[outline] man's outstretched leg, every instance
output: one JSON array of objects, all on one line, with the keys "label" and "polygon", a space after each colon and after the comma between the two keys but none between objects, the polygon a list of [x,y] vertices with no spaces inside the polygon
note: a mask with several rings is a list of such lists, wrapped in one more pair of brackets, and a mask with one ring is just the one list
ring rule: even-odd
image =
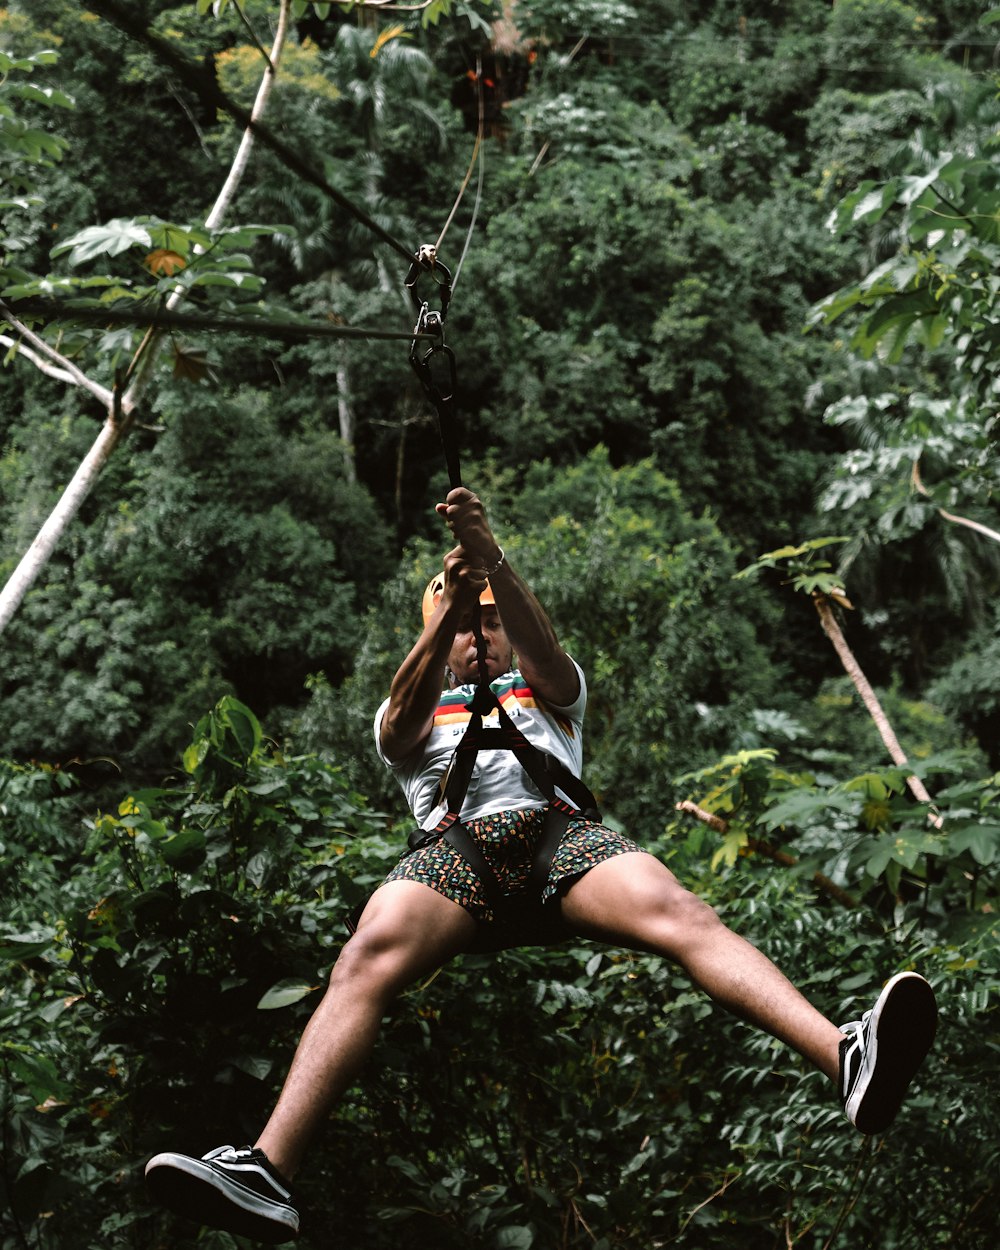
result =
[{"label": "man's outstretched leg", "polygon": [[297,1235],[300,1220],[292,1201],[290,1184],[315,1133],[355,1077],[372,1050],[383,1015],[394,997],[411,982],[441,966],[470,943],[476,923],[457,905],[419,882],[399,881],[382,886],[369,901],[355,935],[345,945],[331,975],[329,988],[303,1033],[279,1100],[254,1148],[219,1147],[200,1159],[170,1152],[156,1155],[146,1167],[147,1184],[154,1198],[176,1212],[199,1223],[276,1245]]},{"label": "man's outstretched leg", "polygon": [[666,956],[684,969],[694,982],[722,1006],[796,1049],[836,1083],[849,1120],[863,1133],[882,1133],[894,1119],[909,1085],[931,1045],[936,1027],[936,1006],[930,985],[916,973],[900,973],[885,985],[874,1007],[859,1020],[839,1028],[813,1007],[764,954],[727,927],[707,904],[685,889],[659,860],[645,853],[622,854],[595,866],[570,886],[562,902],[563,918],[582,936]]}]

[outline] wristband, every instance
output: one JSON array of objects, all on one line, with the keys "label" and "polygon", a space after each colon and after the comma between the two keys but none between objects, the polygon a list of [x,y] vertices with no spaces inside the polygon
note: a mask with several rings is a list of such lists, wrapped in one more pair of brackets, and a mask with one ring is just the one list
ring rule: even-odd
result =
[{"label": "wristband", "polygon": [[487,578],[493,577],[498,570],[502,567],[505,562],[505,553],[503,548],[498,545],[500,553],[499,557],[493,565],[485,570]]}]

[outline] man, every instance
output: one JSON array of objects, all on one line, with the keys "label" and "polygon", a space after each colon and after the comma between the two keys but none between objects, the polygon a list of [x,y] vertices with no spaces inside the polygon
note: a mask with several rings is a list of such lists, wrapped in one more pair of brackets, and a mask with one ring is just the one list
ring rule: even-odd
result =
[{"label": "man", "polygon": [[[165,1204],[201,1222],[270,1242],[286,1241],[299,1230],[289,1187],[311,1141],[370,1053],[383,1013],[400,990],[479,942],[501,919],[467,858],[443,838],[432,836],[441,813],[441,780],[469,714],[465,709],[480,675],[472,613],[480,600],[484,661],[491,685],[523,736],[578,775],[586,688],[583,673],[561,646],[546,613],[498,546],[478,497],[457,487],[437,509],[458,541],[425,598],[423,632],[398,670],[374,724],[379,754],[396,775],[426,839],[401,861],[369,901],[337,961],[325,996],[305,1029],[277,1105],[254,1148],[221,1147],[201,1159],[170,1153],[158,1155],[146,1167],[150,1189]],[[697,985],[725,1008],[793,1047],[835,1082],[849,1120],[864,1133],[883,1132],[891,1122],[933,1039],[936,1022],[935,998],[926,980],[911,971],[892,977],[863,1019],[838,1028],[813,1007],[763,954],[724,925],[712,909],[683,887],[664,864],[623,836],[577,813],[568,820],[543,884],[541,910],[556,919],[562,933],[662,955],[680,965]],[[461,808],[461,822],[498,878],[505,896],[524,892],[546,817],[546,800],[508,750],[480,754]]]}]

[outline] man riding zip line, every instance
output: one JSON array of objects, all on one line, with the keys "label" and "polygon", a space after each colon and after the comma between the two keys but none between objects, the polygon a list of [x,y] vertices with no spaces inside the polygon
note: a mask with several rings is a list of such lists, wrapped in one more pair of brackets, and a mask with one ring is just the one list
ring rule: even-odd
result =
[{"label": "man riding zip line", "polygon": [[[424,630],[397,671],[375,721],[377,750],[400,784],[422,833],[372,896],[336,961],[325,996],[304,1031],[278,1102],[253,1148],[218,1147],[200,1159],[168,1152],[146,1165],[149,1188],[163,1203],[199,1222],[274,1244],[295,1237],[299,1224],[290,1184],[308,1160],[309,1145],[366,1062],[388,1004],[406,987],[467,950],[531,944],[539,938],[518,916],[541,918],[539,933],[585,939],[662,956],[676,964],[720,1006],[797,1050],[833,1081],[849,1121],[865,1134],[882,1133],[892,1121],[935,1035],[936,1009],[932,988],[916,972],[892,976],[862,1019],[838,1028],[807,1000],[762,952],[731,930],[658,859],[624,836],[555,797],[559,776],[580,775],[586,690],[585,674],[563,648],[545,611],[498,545],[480,499],[458,486],[436,508],[457,541],[424,597]],[[507,749],[478,752],[458,813],[447,814],[446,774],[470,719],[481,672],[473,616],[478,609],[485,652],[482,661],[495,713],[531,746],[521,757],[552,762],[556,788]],[[550,860],[537,854],[554,807],[562,815]],[[529,911],[518,909],[530,889],[538,889]]]}]

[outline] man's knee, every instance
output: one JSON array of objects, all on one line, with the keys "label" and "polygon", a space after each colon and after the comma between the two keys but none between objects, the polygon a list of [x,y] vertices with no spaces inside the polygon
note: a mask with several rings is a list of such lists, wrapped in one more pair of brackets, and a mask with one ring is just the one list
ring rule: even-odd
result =
[{"label": "man's knee", "polygon": [[345,944],[331,971],[331,985],[347,983],[356,986],[364,985],[374,990],[384,987],[390,994],[398,982],[407,983],[406,969],[414,960],[415,946],[397,926],[387,921],[375,921],[360,927]]},{"label": "man's knee", "polygon": [[331,973],[331,984],[338,987],[347,984],[389,997],[403,989],[419,977],[435,970],[460,951],[474,924],[465,914],[444,917],[424,914],[419,910],[383,905],[382,899],[365,910],[357,930],[343,947]]},{"label": "man's knee", "polygon": [[668,889],[652,892],[647,900],[646,921],[647,931],[654,933],[661,948],[677,954],[692,944],[704,941],[724,925],[715,910],[697,895],[675,882]]}]

